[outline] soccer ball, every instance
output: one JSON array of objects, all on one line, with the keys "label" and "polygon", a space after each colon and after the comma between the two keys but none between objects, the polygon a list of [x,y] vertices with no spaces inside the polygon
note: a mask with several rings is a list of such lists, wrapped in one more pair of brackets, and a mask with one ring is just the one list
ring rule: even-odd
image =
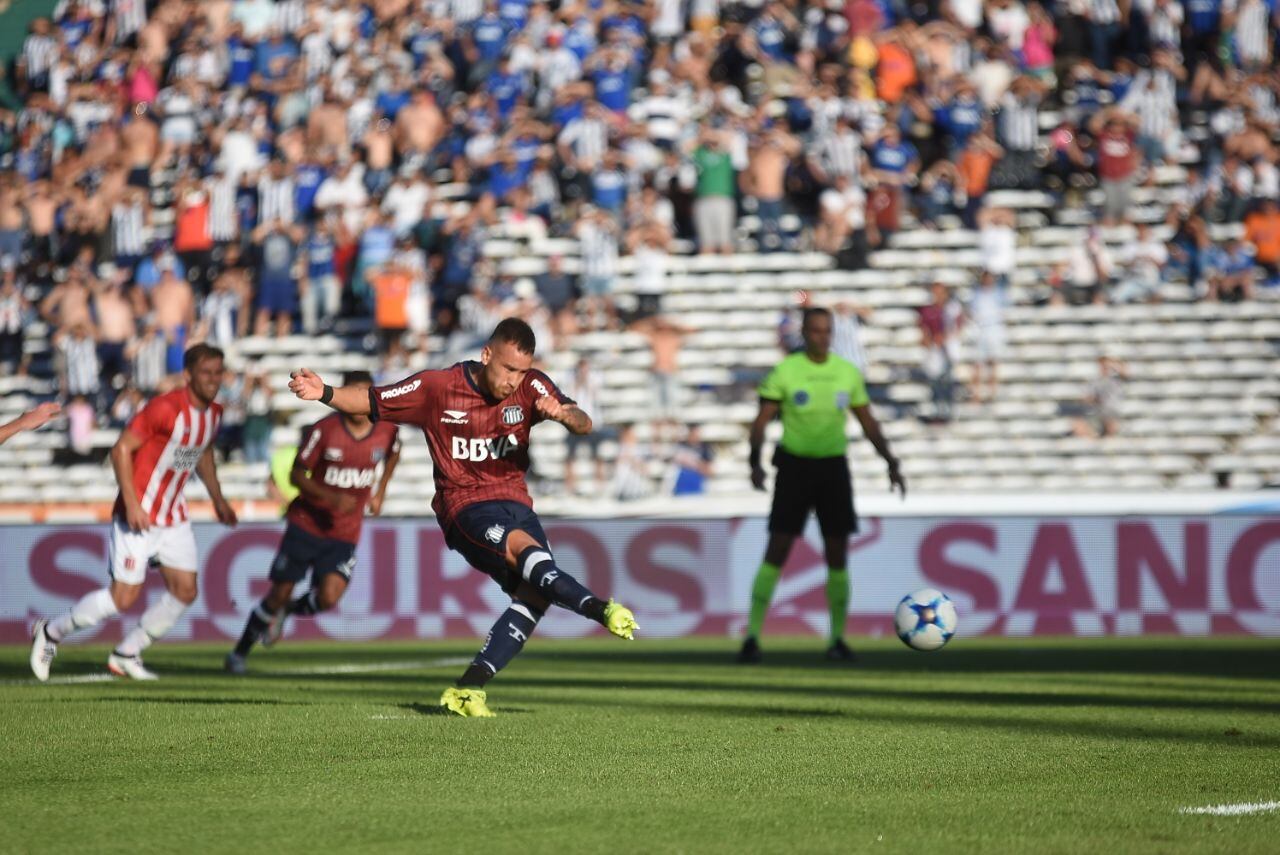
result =
[{"label": "soccer ball", "polygon": [[933,651],[942,647],[953,637],[957,624],[957,613],[953,603],[944,593],[932,588],[924,588],[909,594],[900,601],[895,614],[895,626],[898,636],[908,646],[919,651]]}]

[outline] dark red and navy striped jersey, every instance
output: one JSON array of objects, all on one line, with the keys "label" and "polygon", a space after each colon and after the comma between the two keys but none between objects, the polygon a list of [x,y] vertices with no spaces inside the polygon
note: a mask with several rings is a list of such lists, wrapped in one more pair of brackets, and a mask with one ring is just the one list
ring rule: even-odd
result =
[{"label": "dark red and navy striped jersey", "polygon": [[531,369],[514,392],[504,400],[494,400],[481,390],[472,376],[482,369],[478,362],[463,362],[446,369],[422,371],[392,385],[373,388],[370,393],[372,418],[420,427],[426,437],[434,466],[435,496],[431,506],[444,527],[460,509],[480,502],[506,500],[533,506],[524,477],[530,465],[529,440],[531,427],[542,420],[534,406],[537,399],[549,395],[566,404],[573,403],[543,372]]},{"label": "dark red and navy striped jersey", "polygon": [[328,488],[353,495],[356,500],[356,508],[349,512],[339,512],[325,505],[310,501],[305,495],[299,495],[291,503],[286,514],[286,521],[314,535],[354,544],[359,541],[365,509],[385,461],[399,448],[398,429],[391,422],[375,422],[365,436],[357,437],[350,430],[341,414],[334,413],[303,429],[295,465],[302,464],[312,478]]}]

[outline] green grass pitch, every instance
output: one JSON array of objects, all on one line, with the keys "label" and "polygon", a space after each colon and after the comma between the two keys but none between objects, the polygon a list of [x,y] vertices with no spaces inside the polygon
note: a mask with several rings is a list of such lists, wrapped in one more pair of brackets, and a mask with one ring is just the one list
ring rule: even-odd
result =
[{"label": "green grass pitch", "polygon": [[[960,639],[938,654],[916,654],[889,640],[862,643],[863,663],[849,668],[824,662],[818,639],[766,639],[766,665],[732,665],[732,640],[554,642],[539,638],[489,689],[495,720],[465,720],[436,714],[435,701],[474,651],[476,643],[290,644],[255,653],[247,679],[222,675],[220,647],[158,644],[146,660],[164,679],[151,685],[112,681],[37,685],[26,670],[27,648],[0,647],[0,852],[440,852],[1093,852],[1280,852],[1280,811],[1231,816],[1181,814],[1183,808],[1280,801],[1280,643],[1274,640],[1102,639]],[[54,678],[103,674],[105,647],[63,646]]]}]

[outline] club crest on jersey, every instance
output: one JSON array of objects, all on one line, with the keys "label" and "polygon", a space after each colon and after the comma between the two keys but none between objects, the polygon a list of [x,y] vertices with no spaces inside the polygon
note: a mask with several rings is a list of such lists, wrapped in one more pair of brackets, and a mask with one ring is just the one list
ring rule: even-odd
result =
[{"label": "club crest on jersey", "polygon": [[502,420],[505,425],[514,425],[520,423],[524,418],[523,409],[519,406],[509,406],[503,408],[502,415]]},{"label": "club crest on jersey", "polygon": [[339,461],[343,459],[343,453],[341,448],[326,448],[324,451],[324,457],[326,460]]},{"label": "club crest on jersey", "polygon": [[467,414],[466,411],[444,410],[444,417],[440,418],[442,423],[455,424],[468,424]]},{"label": "club crest on jersey", "polygon": [[850,394],[846,391],[839,391],[836,396],[836,400],[837,408],[842,410],[848,408],[850,404]]},{"label": "club crest on jersey", "polygon": [[380,449],[373,449],[371,453],[371,459],[376,464],[384,461],[386,454],[385,449],[378,448]]},{"label": "club crest on jersey", "polygon": [[485,531],[485,539],[496,545],[500,543],[505,532],[505,527],[499,524],[494,524]]}]

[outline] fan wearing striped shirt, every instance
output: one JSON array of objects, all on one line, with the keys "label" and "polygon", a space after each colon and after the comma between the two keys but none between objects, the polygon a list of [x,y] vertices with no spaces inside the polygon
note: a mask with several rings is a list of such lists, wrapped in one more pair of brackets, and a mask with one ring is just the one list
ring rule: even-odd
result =
[{"label": "fan wearing striped shirt", "polygon": [[224,381],[223,351],[200,343],[185,351],[183,387],[153,399],[134,416],[110,453],[120,492],[113,512],[108,552],[110,584],[83,597],[68,611],[53,620],[37,620],[34,626],[30,663],[36,678],[46,681],[59,643],[74,632],[93,628],[131,608],[141,595],[149,566],[157,565],[167,591],[146,609],[138,623],[108,657],[108,668],[113,674],[140,680],[158,679],[142,662],[141,653],[171,630],[197,596],[197,553],[183,489],[192,471],[196,472],[208,493],[219,523],[234,527],[237,515],[221,493],[212,446],[218,431],[223,408],[214,401]]}]

